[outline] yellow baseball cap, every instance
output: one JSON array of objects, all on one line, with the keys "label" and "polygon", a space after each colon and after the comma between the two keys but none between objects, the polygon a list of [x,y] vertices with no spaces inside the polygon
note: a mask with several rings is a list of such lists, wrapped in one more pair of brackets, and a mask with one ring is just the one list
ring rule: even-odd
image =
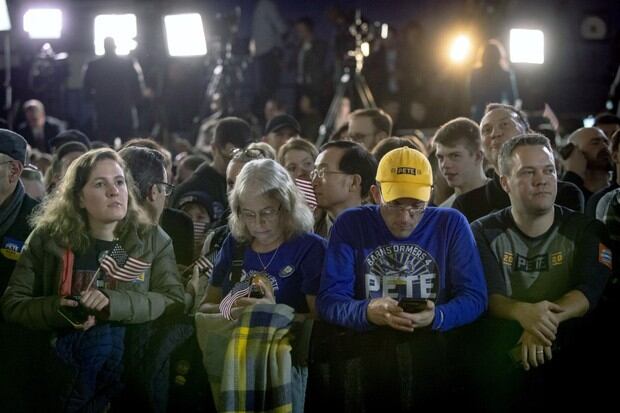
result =
[{"label": "yellow baseball cap", "polygon": [[382,196],[385,202],[390,202],[396,199],[403,198],[412,198],[428,202],[430,199],[433,182],[431,165],[427,158],[420,152],[414,149],[406,147],[401,147],[388,152],[381,160],[378,166],[376,180],[380,183]]}]

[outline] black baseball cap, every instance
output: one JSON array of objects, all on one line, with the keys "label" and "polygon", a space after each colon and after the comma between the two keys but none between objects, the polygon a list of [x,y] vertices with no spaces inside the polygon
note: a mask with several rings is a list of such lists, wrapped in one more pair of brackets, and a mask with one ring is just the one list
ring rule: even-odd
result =
[{"label": "black baseball cap", "polygon": [[91,147],[91,143],[87,135],[80,131],[76,129],[69,129],[60,133],[50,140],[50,146],[57,149],[64,144],[70,142],[79,142],[85,145],[89,150]]},{"label": "black baseball cap", "polygon": [[22,162],[23,165],[26,165],[27,147],[27,141],[20,135],[7,129],[0,129],[0,153],[7,155],[13,159]]},{"label": "black baseball cap", "polygon": [[205,208],[211,219],[213,219],[213,202],[210,198],[205,192],[201,191],[190,191],[179,196],[178,200],[176,203],[175,207],[181,209],[185,205],[191,203],[195,203],[201,205]]},{"label": "black baseball cap", "polygon": [[301,130],[300,124],[293,116],[286,114],[281,114],[283,115],[278,115],[273,118],[267,123],[264,134],[266,135],[272,132],[275,132],[285,127],[289,127],[296,131],[299,134]]}]

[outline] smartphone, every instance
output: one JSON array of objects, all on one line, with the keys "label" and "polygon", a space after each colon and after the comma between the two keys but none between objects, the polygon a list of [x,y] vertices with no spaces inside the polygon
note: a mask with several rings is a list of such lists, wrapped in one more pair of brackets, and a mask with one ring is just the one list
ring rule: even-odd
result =
[{"label": "smartphone", "polygon": [[399,299],[399,305],[405,312],[410,313],[417,313],[423,311],[427,308],[427,299],[404,298]]},{"label": "smartphone", "polygon": [[[75,307],[62,306],[58,308],[58,313],[70,323],[73,327],[77,327],[84,323],[88,318],[89,314],[81,304]],[[64,298],[66,299],[75,301],[79,303],[80,296],[68,296]]]},{"label": "smartphone", "polygon": [[252,298],[262,298],[264,297],[264,293],[262,289],[259,285],[255,284],[252,284],[250,287],[250,295],[248,295]]}]

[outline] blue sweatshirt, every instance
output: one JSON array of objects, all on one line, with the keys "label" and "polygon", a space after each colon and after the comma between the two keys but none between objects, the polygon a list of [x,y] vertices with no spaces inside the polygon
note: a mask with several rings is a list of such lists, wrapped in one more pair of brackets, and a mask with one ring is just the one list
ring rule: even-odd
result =
[{"label": "blue sweatshirt", "polygon": [[427,208],[421,220],[409,237],[402,239],[394,237],[387,227],[377,206],[363,206],[343,212],[334,223],[329,240],[317,303],[318,314],[326,321],[360,331],[371,329],[373,325],[367,320],[367,307],[370,299],[388,296],[398,299],[403,297],[432,299],[436,304],[432,330],[445,331],[472,322],[485,311],[487,303],[487,291],[481,262],[470,227],[464,216],[456,210],[440,208]]}]

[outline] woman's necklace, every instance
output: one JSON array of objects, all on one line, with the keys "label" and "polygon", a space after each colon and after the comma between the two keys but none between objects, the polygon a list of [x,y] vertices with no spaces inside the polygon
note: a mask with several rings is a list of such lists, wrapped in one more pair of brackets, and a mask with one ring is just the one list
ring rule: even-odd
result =
[{"label": "woman's necklace", "polygon": [[273,261],[279,250],[280,244],[276,249],[269,261],[266,265],[263,262],[260,253],[256,252],[257,255],[260,263],[263,268],[262,272],[267,273],[267,269],[269,266]]}]

